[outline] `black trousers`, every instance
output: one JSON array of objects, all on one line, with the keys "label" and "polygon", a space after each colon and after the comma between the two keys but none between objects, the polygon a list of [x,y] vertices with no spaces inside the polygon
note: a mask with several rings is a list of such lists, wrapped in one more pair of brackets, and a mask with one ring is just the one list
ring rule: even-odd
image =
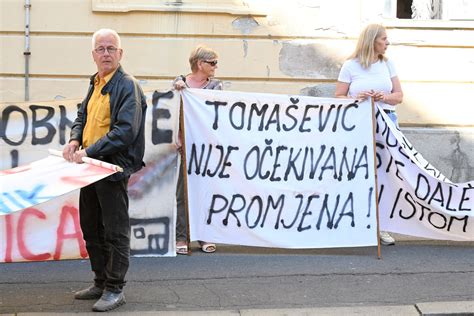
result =
[{"label": "black trousers", "polygon": [[94,281],[95,285],[113,292],[121,292],[123,287],[126,283],[125,278],[129,265],[130,249],[130,224],[128,210],[129,203],[127,193],[129,176],[120,181],[108,181],[106,178],[83,188],[80,191],[79,211],[80,213],[80,223],[90,260],[91,268],[95,275]]},{"label": "black trousers", "polygon": [[184,194],[183,166],[182,159],[179,167],[177,184],[176,193],[177,211],[176,226],[176,241],[187,241],[187,222],[185,210],[184,199],[185,199]]}]

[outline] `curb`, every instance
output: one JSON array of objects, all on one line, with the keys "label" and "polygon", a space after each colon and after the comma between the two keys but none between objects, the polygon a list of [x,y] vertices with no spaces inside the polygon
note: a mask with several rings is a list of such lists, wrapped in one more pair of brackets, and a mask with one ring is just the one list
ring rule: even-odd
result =
[{"label": "curb", "polygon": [[[474,300],[472,301],[442,302],[436,302],[418,303],[414,305],[401,305],[340,307],[303,308],[283,309],[251,309],[229,310],[188,311],[146,311],[120,312],[120,309],[112,313],[117,316],[152,316],[156,315],[173,316],[275,316],[320,316],[353,315],[376,316],[382,315],[397,316],[401,315],[408,316],[440,316],[445,315],[468,316],[474,316]],[[98,315],[94,312],[78,313],[73,313],[29,312],[24,313],[0,314],[0,316],[49,316],[53,314],[57,316]]]}]

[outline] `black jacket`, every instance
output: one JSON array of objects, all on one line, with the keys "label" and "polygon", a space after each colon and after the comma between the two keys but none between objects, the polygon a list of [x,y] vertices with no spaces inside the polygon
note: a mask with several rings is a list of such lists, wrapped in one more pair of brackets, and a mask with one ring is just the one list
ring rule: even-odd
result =
[{"label": "black jacket", "polygon": [[[101,91],[103,95],[110,93],[110,128],[108,133],[86,149],[87,156],[117,165],[124,169],[123,173],[117,173],[109,177],[110,180],[117,181],[122,179],[141,169],[144,165],[143,159],[145,147],[145,141],[144,132],[146,109],[146,99],[142,90],[137,81],[130,75],[124,72],[120,65],[114,75]],[[87,119],[87,105],[94,89],[94,81],[96,74],[90,78],[90,85],[87,96],[81,104],[77,113],[77,117],[71,128],[71,135],[70,140],[77,140],[82,146],[82,135]]]}]

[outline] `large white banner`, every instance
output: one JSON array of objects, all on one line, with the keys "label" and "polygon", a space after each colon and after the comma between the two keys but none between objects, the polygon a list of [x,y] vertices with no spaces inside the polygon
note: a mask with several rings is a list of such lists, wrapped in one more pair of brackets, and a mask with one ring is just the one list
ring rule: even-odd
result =
[{"label": "large white banner", "polygon": [[367,102],[358,104],[348,100],[315,98],[311,97],[185,89],[183,93],[188,183],[188,193],[191,239],[243,245],[292,248],[350,247],[377,245],[376,227],[374,149],[371,105]]},{"label": "large white banner", "polygon": [[377,111],[377,157],[379,192],[380,225],[382,229],[408,235],[436,239],[467,241],[474,241],[474,181],[463,183],[453,183],[421,156],[403,134],[394,125],[388,116],[382,111]]}]

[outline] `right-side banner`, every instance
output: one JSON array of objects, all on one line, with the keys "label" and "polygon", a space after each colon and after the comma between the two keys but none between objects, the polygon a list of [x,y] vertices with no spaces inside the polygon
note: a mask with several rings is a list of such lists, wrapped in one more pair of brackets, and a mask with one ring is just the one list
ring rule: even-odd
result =
[{"label": "right-side banner", "polygon": [[468,241],[474,240],[474,181],[463,183],[453,183],[422,157],[383,111],[377,111],[376,147],[376,160],[378,177],[380,225],[383,230],[414,236],[436,239]]}]

